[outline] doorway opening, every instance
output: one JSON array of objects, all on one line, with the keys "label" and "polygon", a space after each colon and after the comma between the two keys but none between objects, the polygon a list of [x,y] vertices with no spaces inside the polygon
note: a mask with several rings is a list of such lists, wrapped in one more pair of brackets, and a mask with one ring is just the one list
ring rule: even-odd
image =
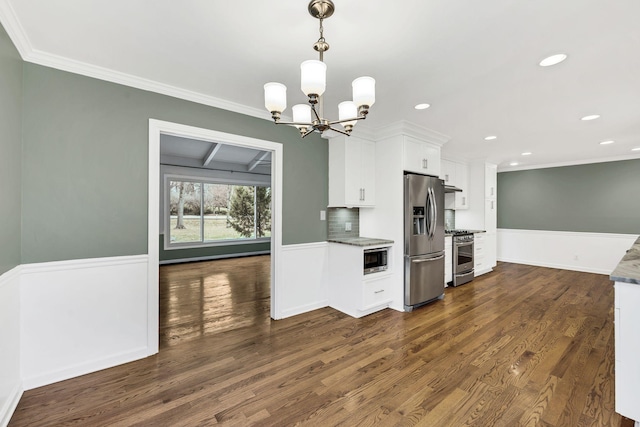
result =
[{"label": "doorway opening", "polygon": [[[160,309],[159,276],[160,252],[164,250],[163,259],[167,252],[196,255],[184,259],[177,257],[179,261],[194,261],[201,258],[198,252],[204,250],[214,254],[211,258],[223,258],[234,254],[247,255],[258,255],[260,251],[254,244],[261,244],[268,249],[269,255],[257,264],[263,268],[265,264],[269,266],[267,278],[260,278],[260,286],[264,286],[267,280],[270,295],[268,312],[271,318],[278,318],[278,304],[277,279],[279,275],[278,260],[282,245],[281,235],[282,193],[282,144],[275,142],[261,140],[199,128],[151,119],[149,125],[149,210],[148,251],[149,255],[148,274],[148,345],[151,355],[159,349],[159,313]],[[186,180],[185,168],[202,169],[203,164],[208,165],[215,161],[224,160],[224,156],[216,160],[216,154],[222,150],[236,155],[251,153],[252,157],[244,169],[250,171],[268,168],[267,182],[253,182],[254,178],[245,178],[243,188],[254,188],[255,194],[263,194],[256,189],[268,186],[270,195],[270,230],[266,234],[264,229],[256,226],[253,237],[250,230],[239,229],[242,234],[236,239],[231,236],[223,236],[217,239],[211,237],[214,229],[205,225],[220,220],[221,210],[212,209],[213,215],[207,216],[205,207],[200,205],[200,215],[191,215],[189,220],[198,225],[190,227],[197,230],[193,235],[175,232],[173,240],[166,234],[171,223],[171,215],[168,210],[157,211],[159,206],[166,207],[160,200],[170,197],[170,185],[188,182],[190,186],[200,185],[200,199],[204,205],[205,198],[202,193],[211,182],[222,183],[231,181],[229,174],[242,175],[242,170],[227,168],[226,175],[218,173],[200,180]],[[187,141],[195,141],[187,148],[193,155],[198,149],[198,144],[204,144],[208,147],[200,159],[195,159],[193,165],[183,164],[169,165],[176,168],[168,174],[166,170],[161,171],[161,144],[162,140],[176,144]],[[202,274],[192,284],[196,292],[205,297],[207,293],[206,281],[221,280],[208,278],[206,261],[202,267]],[[235,248],[231,254],[215,255],[216,251],[223,250],[230,242]],[[162,152],[164,165],[170,162],[165,158],[171,155],[170,149]],[[225,266],[221,261],[211,261],[216,269]],[[228,290],[227,297],[232,298],[237,291]],[[257,291],[262,295],[264,289]],[[192,206],[190,213],[194,214]],[[259,220],[257,215],[254,222]],[[198,327],[205,328],[204,324]]]}]

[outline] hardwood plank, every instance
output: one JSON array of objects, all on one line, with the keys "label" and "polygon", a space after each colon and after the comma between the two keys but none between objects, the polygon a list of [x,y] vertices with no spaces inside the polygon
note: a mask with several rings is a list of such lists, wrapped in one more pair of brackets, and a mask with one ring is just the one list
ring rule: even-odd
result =
[{"label": "hardwood plank", "polygon": [[62,425],[129,426],[259,425],[264,426],[300,425],[497,426],[546,426],[587,425],[632,427],[632,422],[614,413],[613,286],[606,276],[521,265],[500,263],[494,271],[458,288],[446,288],[445,299],[406,314],[387,309],[358,320],[328,308],[277,321],[269,319],[269,256],[165,266],[160,273],[160,353],[145,359],[25,392],[9,425],[13,427]]}]

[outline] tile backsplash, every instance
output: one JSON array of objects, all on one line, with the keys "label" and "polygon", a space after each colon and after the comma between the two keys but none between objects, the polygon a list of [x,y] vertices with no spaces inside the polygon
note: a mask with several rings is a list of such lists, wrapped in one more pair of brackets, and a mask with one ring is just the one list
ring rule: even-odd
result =
[{"label": "tile backsplash", "polygon": [[449,209],[445,209],[444,219],[445,221],[445,229],[455,229],[455,210]]},{"label": "tile backsplash", "polygon": [[[351,237],[359,237],[359,208],[327,208],[328,239]],[[351,224],[351,231],[346,231],[347,222]]]}]

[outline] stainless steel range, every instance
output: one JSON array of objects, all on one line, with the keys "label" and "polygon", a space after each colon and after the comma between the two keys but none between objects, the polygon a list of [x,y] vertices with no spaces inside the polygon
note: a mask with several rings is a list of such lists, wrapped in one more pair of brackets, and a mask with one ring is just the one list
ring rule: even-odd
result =
[{"label": "stainless steel range", "polygon": [[472,232],[465,230],[450,230],[449,233],[453,234],[453,255],[452,259],[453,267],[453,279],[452,283],[454,287],[467,283],[474,279],[474,235]]}]

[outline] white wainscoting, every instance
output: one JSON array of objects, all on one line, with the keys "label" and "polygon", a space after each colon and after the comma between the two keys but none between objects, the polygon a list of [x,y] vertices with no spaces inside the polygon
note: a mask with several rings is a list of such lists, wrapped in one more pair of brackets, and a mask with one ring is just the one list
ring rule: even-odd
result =
[{"label": "white wainscoting", "polygon": [[30,264],[21,265],[20,292],[21,311],[20,320],[21,342],[21,375],[24,389],[27,390],[145,357],[154,352],[150,350],[147,341],[147,293],[148,255],[118,257]]},{"label": "white wainscoting", "polygon": [[280,265],[281,273],[276,295],[276,311],[278,319],[289,317],[299,314],[328,306],[328,300],[326,290],[328,251],[328,243],[323,242],[305,244],[287,245],[282,246],[281,256],[276,260]]},{"label": "white wainscoting", "polygon": [[0,275],[0,427],[6,427],[22,395],[23,389],[20,374],[20,266]]},{"label": "white wainscoting", "polygon": [[499,261],[594,273],[609,275],[617,265],[625,253],[632,245],[639,236],[626,234],[590,233],[507,229],[497,229],[497,257]]}]

